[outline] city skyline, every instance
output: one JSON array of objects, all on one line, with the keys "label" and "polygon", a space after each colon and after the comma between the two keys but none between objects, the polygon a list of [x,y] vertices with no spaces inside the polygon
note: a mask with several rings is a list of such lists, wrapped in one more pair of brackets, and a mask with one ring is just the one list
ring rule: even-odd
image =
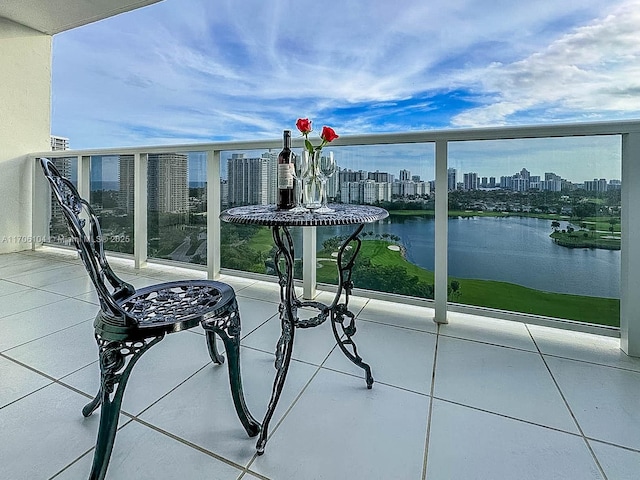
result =
[{"label": "city skyline", "polygon": [[[341,135],[469,127],[628,119],[638,116],[640,101],[634,81],[640,68],[640,9],[638,0],[585,0],[581,2],[468,2],[464,4],[408,0],[399,7],[382,1],[308,2],[246,0],[240,9],[233,1],[211,3],[205,0],[167,0],[151,6],[53,36],[52,134],[70,138],[73,149],[278,138],[284,128],[294,128],[296,118],[310,117],[318,128],[328,123]],[[370,157],[372,171],[398,157],[391,152]],[[413,157],[405,167],[426,177],[428,169]],[[313,42],[309,42],[309,18],[314,26]],[[615,172],[596,173],[595,177],[616,177]],[[474,161],[469,156],[453,161]],[[609,160],[605,150],[601,162]]]},{"label": "city skyline", "polygon": [[[595,179],[620,180],[622,175],[620,171],[611,175],[602,175],[603,169],[596,168],[584,178],[577,178],[575,174],[571,175],[571,165],[555,164],[536,166],[535,162],[509,160],[505,162],[500,162],[501,167],[489,166],[480,162],[450,162],[447,168],[455,168],[458,173],[458,181],[462,181],[462,174],[467,173],[476,173],[481,177],[495,177],[498,181],[501,176],[511,176],[525,168],[534,176],[542,176],[546,173],[553,173],[573,183],[578,184]],[[408,170],[412,176],[420,176],[422,181],[433,181],[434,177],[433,161],[427,163],[417,170],[408,167],[409,162],[397,165],[391,170],[388,162],[375,168],[362,168],[362,162],[345,160],[338,149],[334,149],[336,161],[341,169],[357,171],[361,170],[369,172],[387,172],[399,179],[401,170]],[[120,173],[116,155],[103,156],[102,168],[92,169],[91,176],[91,181],[101,181],[114,182],[118,180]],[[188,152],[188,175],[189,183],[204,183],[206,179],[206,154],[202,152]],[[248,158],[259,158],[266,154],[274,154],[273,150],[264,149],[239,152],[223,152],[221,159],[221,179],[228,179],[227,169],[229,160],[234,155],[241,153]],[[71,171],[74,176],[77,169],[72,162]],[[569,170],[569,174],[563,173]]]}]

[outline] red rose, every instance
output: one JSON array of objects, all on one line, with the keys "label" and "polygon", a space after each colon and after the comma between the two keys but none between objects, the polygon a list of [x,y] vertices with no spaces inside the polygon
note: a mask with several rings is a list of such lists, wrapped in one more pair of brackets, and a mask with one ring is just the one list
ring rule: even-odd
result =
[{"label": "red rose", "polygon": [[320,134],[321,139],[328,143],[338,138],[339,137],[331,127],[325,126],[324,125],[321,135]]},{"label": "red rose", "polygon": [[304,135],[310,133],[312,130],[312,122],[307,118],[301,118],[296,121],[296,126],[300,132]]}]

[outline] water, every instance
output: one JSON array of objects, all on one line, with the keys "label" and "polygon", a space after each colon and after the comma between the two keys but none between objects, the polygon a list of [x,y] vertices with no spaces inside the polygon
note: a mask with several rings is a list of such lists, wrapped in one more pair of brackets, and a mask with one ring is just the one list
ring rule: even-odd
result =
[{"label": "water", "polygon": [[[474,217],[449,219],[449,274],[456,277],[504,281],[544,291],[603,297],[619,298],[620,288],[620,251],[597,249],[571,249],[557,245],[550,239],[551,221],[524,217]],[[366,225],[363,231],[381,234],[387,233],[399,236],[406,249],[408,261],[427,269],[434,271],[434,220],[418,217],[396,218]],[[352,227],[325,227],[317,229],[319,250],[324,240],[336,235],[344,235],[352,231]]]}]

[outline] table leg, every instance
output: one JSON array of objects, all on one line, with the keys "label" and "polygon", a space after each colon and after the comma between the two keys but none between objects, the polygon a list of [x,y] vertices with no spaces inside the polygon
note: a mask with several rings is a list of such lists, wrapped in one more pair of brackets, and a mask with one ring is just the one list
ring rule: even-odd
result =
[{"label": "table leg", "polygon": [[[278,341],[275,354],[276,354],[275,367],[277,371],[273,386],[271,398],[263,421],[261,430],[256,447],[258,455],[262,455],[266,446],[269,424],[272,418],[283,388],[291,359],[297,314],[296,300],[293,280],[294,272],[294,251],[292,238],[287,228],[274,226],[272,232],[277,251],[274,257],[275,269],[279,278],[281,302],[280,307],[281,335]],[[284,258],[285,266],[285,272],[281,270],[279,263],[281,258]]]},{"label": "table leg", "polygon": [[[337,292],[331,307],[331,323],[333,332],[339,347],[346,357],[356,365],[364,370],[366,380],[367,388],[371,389],[374,382],[370,366],[364,362],[358,353],[356,345],[352,337],[356,334],[355,316],[348,308],[349,297],[353,289],[352,273],[354,264],[361,247],[361,242],[359,235],[365,224],[360,224],[356,229],[345,241],[339,249],[337,260],[339,275]],[[355,248],[353,252],[345,262],[344,255],[346,248],[353,242],[352,248]],[[344,290],[345,303],[338,303]],[[338,324],[341,329],[341,334],[337,328]]]}]

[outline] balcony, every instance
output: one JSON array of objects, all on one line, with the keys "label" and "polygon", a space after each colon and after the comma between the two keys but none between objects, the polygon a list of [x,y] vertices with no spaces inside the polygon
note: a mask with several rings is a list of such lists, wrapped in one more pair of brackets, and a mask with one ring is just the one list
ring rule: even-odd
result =
[{"label": "balcony", "polygon": [[[376,384],[368,391],[361,374],[336,349],[331,333],[322,326],[297,335],[292,367],[274,421],[265,456],[255,456],[255,440],[247,438],[233,411],[225,368],[210,363],[201,330],[170,335],[139,360],[125,396],[121,424],[107,477],[113,479],[147,478],[292,479],[378,478],[427,479],[457,478],[614,479],[635,478],[640,462],[640,360],[622,354],[617,338],[452,312],[447,325],[433,323],[434,309],[358,297],[353,299],[359,322],[356,336],[361,354],[372,366]],[[99,412],[85,420],[79,411],[98,389],[98,369],[91,321],[99,307],[86,274],[73,252],[48,247],[1,256],[0,365],[3,389],[0,395],[0,425],[5,441],[0,442],[0,477],[15,479],[84,479],[89,472]],[[243,330],[242,364],[245,393],[252,413],[259,419],[266,409],[274,373],[274,346],[280,331],[277,315],[278,291],[275,283],[224,274],[222,280],[233,285],[239,298]],[[150,263],[145,269],[135,269],[132,259],[112,258],[116,272],[137,287],[161,281],[206,276],[206,272]]]},{"label": "balcony", "polygon": [[[433,299],[361,290],[355,300],[359,324],[357,339],[362,356],[372,365],[376,385],[367,391],[360,374],[340,355],[325,328],[302,332],[296,339],[293,365],[271,429],[272,436],[264,456],[255,457],[254,440],[247,438],[232,412],[225,369],[211,365],[200,331],[169,336],[140,360],[129,385],[108,478],[368,478],[541,478],[635,478],[640,464],[640,380],[640,295],[640,249],[637,242],[640,229],[640,122],[605,123],[423,132],[341,138],[335,148],[375,148],[387,145],[428,145],[435,182],[434,210]],[[50,200],[33,158],[45,154],[49,140],[51,34],[156,1],[66,2],[69,10],[52,9],[48,2],[10,1],[0,8],[0,46],[12,68],[3,69],[0,95],[9,114],[1,118],[3,212],[0,217],[5,242],[0,245],[0,257],[0,404],[0,479],[85,478],[90,466],[99,414],[84,420],[79,410],[97,391],[98,369],[91,325],[98,306],[87,277],[73,252],[40,244],[49,235],[50,212],[42,208]],[[509,309],[463,303],[449,296],[450,261],[448,220],[448,168],[456,163],[456,148],[478,142],[609,136],[619,139],[622,182],[619,300],[614,326],[526,311],[522,304]],[[272,353],[278,336],[277,291],[272,277],[226,269],[219,220],[222,152],[281,147],[279,142],[258,141],[62,152],[76,163],[78,188],[86,198],[92,195],[92,158],[127,155],[132,158],[132,251],[111,257],[118,273],[136,286],[184,277],[219,278],[235,286],[243,320],[243,375],[248,405],[258,419],[265,410],[274,373]],[[159,261],[147,214],[147,170],[151,154],[202,152],[206,166],[206,252],[197,266]],[[333,288],[311,268],[304,270],[298,286],[305,298],[325,298]],[[304,265],[318,264],[317,237],[312,232],[302,238]],[[583,308],[593,319],[611,315],[611,307],[602,314]]]}]

